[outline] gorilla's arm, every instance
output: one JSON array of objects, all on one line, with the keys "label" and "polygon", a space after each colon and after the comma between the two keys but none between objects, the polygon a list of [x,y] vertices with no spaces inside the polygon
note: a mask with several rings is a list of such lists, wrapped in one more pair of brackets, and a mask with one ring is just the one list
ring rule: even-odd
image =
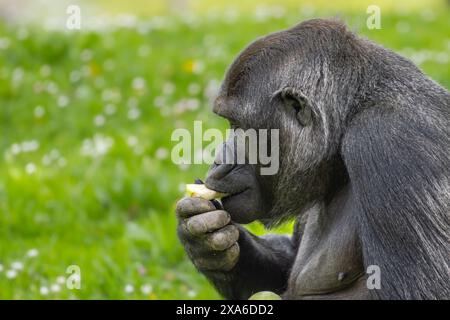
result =
[{"label": "gorilla's arm", "polygon": [[294,261],[298,245],[297,243],[300,236],[300,228],[296,226],[293,237],[278,235],[269,235],[261,237],[257,237],[239,225],[239,238],[238,242],[240,249],[240,254],[238,262],[232,270],[227,272],[208,271],[204,273],[222,295],[228,299],[247,299],[254,293],[266,290],[280,294],[284,292],[286,288],[290,270]]},{"label": "gorilla's arm", "polygon": [[208,278],[225,298],[232,299],[248,299],[252,293],[264,290],[268,290],[282,293],[287,286],[289,272],[294,260],[304,228],[304,219],[299,219],[295,225],[293,237],[277,235],[270,235],[263,237],[257,237],[235,222],[231,222],[230,214],[226,211],[219,209],[210,201],[195,197],[188,197],[180,200],[177,204],[176,212],[178,219],[177,233],[186,252],[196,268]]},{"label": "gorilla's arm", "polygon": [[[381,290],[370,290],[373,297],[384,299],[450,299],[449,279],[450,253],[449,217],[450,207],[449,177],[450,131],[448,125],[448,113],[439,117],[429,116],[435,123],[427,123],[425,114],[432,115],[435,110],[420,110],[420,105],[414,105],[414,115],[395,113],[391,110],[368,109],[357,117],[349,128],[343,142],[343,154],[360,210],[358,217],[365,266],[374,265],[380,267]],[[443,103],[440,110],[446,110]]]}]

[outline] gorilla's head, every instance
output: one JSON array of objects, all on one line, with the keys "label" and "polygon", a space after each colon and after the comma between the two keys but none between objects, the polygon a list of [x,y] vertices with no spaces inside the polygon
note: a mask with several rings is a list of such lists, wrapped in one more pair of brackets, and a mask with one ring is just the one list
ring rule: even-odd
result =
[{"label": "gorilla's head", "polygon": [[214,106],[214,113],[229,120],[233,128],[252,129],[279,129],[279,171],[274,175],[261,175],[257,165],[243,164],[236,165],[222,164],[218,161],[211,167],[205,184],[215,190],[233,194],[223,200],[224,207],[237,223],[247,223],[258,219],[270,225],[291,216],[299,214],[317,201],[327,201],[347,180],[347,174],[342,163],[339,147],[348,117],[354,110],[358,99],[364,94],[359,88],[363,87],[362,70],[358,66],[363,58],[358,49],[362,40],[346,30],[345,26],[339,22],[312,20],[301,23],[293,28],[264,37],[254,42],[241,53],[229,68]]}]

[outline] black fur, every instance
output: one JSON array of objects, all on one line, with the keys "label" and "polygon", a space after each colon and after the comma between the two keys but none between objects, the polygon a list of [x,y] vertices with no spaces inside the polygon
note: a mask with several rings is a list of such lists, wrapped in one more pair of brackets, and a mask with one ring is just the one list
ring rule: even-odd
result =
[{"label": "black fur", "polygon": [[[213,166],[205,182],[212,189],[235,194],[222,202],[234,222],[260,220],[271,226],[294,216],[298,221],[293,237],[270,236],[260,239],[240,228],[240,257],[235,268],[226,272],[204,272],[225,297],[245,299],[256,291],[271,290],[282,294],[285,299],[322,298],[450,299],[450,93],[426,76],[408,60],[378,45],[354,35],[341,22],[317,19],[304,22],[291,29],[273,34],[258,40],[245,49],[230,67],[213,111],[243,128],[272,128],[280,130],[280,171],[274,176],[259,176],[254,166]],[[275,94],[281,90],[290,90],[306,98],[306,107],[311,109],[312,123],[298,121],[293,113],[285,108],[285,96]],[[381,290],[369,290],[365,283],[365,270],[370,265],[378,265],[381,271]]]}]

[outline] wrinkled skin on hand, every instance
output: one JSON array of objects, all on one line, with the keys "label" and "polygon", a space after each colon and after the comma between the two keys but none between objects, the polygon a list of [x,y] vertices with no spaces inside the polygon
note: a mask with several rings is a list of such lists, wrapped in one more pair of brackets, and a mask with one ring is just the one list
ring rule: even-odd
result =
[{"label": "wrinkled skin on hand", "polygon": [[[290,265],[295,253],[294,247],[288,236],[278,236],[256,237],[238,224],[232,222],[229,213],[223,210],[218,210],[213,202],[199,198],[183,198],[177,204],[176,212],[178,219],[178,236],[189,257],[198,270],[204,274],[224,297],[236,299],[247,299],[255,292],[270,288],[277,293],[282,293],[285,289],[285,283]],[[261,270],[278,270],[270,277],[261,277]]]},{"label": "wrinkled skin on hand", "polygon": [[192,197],[181,199],[177,204],[176,212],[179,219],[178,231],[178,235],[185,249],[195,266],[201,271],[230,271],[236,264],[239,257],[239,246],[237,242],[239,237],[239,232],[237,227],[231,223],[230,215],[225,210],[217,210],[212,202],[200,198]]}]

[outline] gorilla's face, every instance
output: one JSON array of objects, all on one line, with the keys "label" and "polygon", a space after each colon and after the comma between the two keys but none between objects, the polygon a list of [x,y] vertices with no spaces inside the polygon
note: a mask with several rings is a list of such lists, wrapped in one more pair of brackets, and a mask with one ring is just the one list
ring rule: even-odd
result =
[{"label": "gorilla's face", "polygon": [[[317,65],[316,53],[306,53],[302,47],[293,48],[287,40],[294,35],[285,32],[280,32],[256,41],[243,51],[231,66],[226,76],[214,106],[214,112],[229,121],[232,128],[251,129],[277,129],[279,134],[278,152],[279,156],[279,169],[274,175],[261,175],[261,164],[222,164],[219,158],[211,168],[205,183],[211,189],[232,194],[222,200],[224,207],[236,222],[244,224],[258,219],[267,224],[272,224],[291,216],[299,214],[317,201],[325,201],[333,195],[339,184],[345,183],[347,175],[338,151],[340,137],[343,129],[339,122],[340,118],[334,114],[336,91],[330,77],[325,85],[323,78],[326,71],[323,64]],[[235,142],[228,140],[225,147]]]},{"label": "gorilla's face", "polygon": [[[274,147],[278,148],[279,160],[279,170],[273,175],[261,175],[262,166],[259,162],[255,164],[235,164],[223,163],[223,154],[233,144],[237,151],[235,135],[231,137],[217,154],[216,160],[210,169],[205,183],[209,188],[232,195],[222,199],[223,206],[230,214],[234,222],[245,223],[260,220],[268,225],[293,215],[298,214],[310,206],[317,200],[325,199],[329,188],[333,185],[333,178],[343,170],[334,156],[328,153],[326,137],[321,125],[321,119],[317,118],[308,102],[300,96],[296,96],[292,88],[286,88],[258,95],[262,98],[251,104],[247,100],[229,99],[219,98],[214,111],[229,120],[232,128],[240,128],[245,131],[249,129],[277,129],[279,133],[279,145],[267,147],[266,151]],[[240,112],[228,113],[237,102],[242,106],[253,112]]]},{"label": "gorilla's face", "polygon": [[[336,189],[335,184],[345,180],[345,171],[337,154],[339,133],[335,131],[330,119],[322,114],[327,105],[321,100],[321,108],[317,107],[317,97],[310,99],[311,94],[317,93],[307,81],[317,82],[309,71],[307,79],[302,79],[304,61],[284,55],[278,49],[275,56],[271,56],[265,50],[264,55],[258,54],[268,43],[272,44],[277,41],[277,33],[252,44],[237,58],[228,72],[214,106],[214,112],[228,120],[232,128],[251,129],[277,129],[279,133],[279,145],[266,148],[278,147],[279,153],[279,169],[274,175],[261,175],[261,164],[222,164],[220,155],[210,170],[205,183],[211,189],[232,194],[222,200],[224,207],[231,215],[234,222],[245,223],[257,220],[270,224],[291,216],[299,214],[317,201],[326,200],[332,190]],[[230,138],[223,147],[227,148],[235,142]]]}]

